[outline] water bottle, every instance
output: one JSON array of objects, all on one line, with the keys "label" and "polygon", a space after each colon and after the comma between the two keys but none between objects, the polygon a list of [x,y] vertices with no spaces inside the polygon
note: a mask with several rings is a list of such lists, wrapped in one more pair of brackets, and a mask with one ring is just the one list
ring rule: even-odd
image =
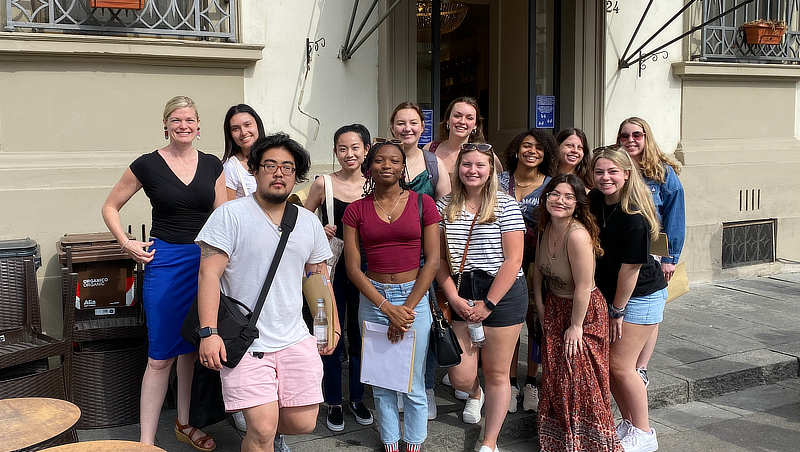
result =
[{"label": "water bottle", "polygon": [[318,351],[322,351],[328,347],[328,320],[325,311],[325,306],[324,299],[318,297],[317,304],[317,312],[314,318],[313,326],[315,339],[316,337]]},{"label": "water bottle", "polygon": [[[482,347],[485,343],[485,339],[484,330],[481,322],[475,323],[468,322],[468,327],[473,347]],[[468,300],[467,303],[470,307],[474,307],[475,303],[473,300]]]}]

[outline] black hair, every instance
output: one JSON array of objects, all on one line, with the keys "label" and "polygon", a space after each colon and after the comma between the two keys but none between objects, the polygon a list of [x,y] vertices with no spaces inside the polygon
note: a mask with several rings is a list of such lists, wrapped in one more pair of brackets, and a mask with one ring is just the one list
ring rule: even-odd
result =
[{"label": "black hair", "polygon": [[297,182],[303,182],[307,181],[307,174],[310,168],[310,156],[308,152],[301,144],[294,140],[284,133],[280,132],[259,139],[253,144],[248,160],[248,168],[252,174],[257,174],[263,153],[274,148],[282,148],[288,151],[293,157],[296,170],[295,176]]},{"label": "black hair", "polygon": [[374,191],[374,186],[375,184],[371,174],[371,165],[378,151],[385,146],[392,146],[399,149],[402,156],[404,169],[403,170],[404,176],[400,178],[399,183],[402,190],[409,190],[409,186],[406,180],[407,162],[406,153],[401,146],[388,142],[382,142],[374,145],[370,148],[362,165],[362,171],[366,180],[364,184],[364,188],[363,195],[366,196]]},{"label": "black hair", "polygon": [[236,144],[232,137],[230,130],[230,122],[233,116],[240,113],[246,113],[253,117],[256,123],[259,135],[258,138],[262,138],[266,136],[262,120],[252,107],[246,104],[239,104],[229,108],[225,116],[223,127],[224,133],[224,140],[225,150],[222,161],[224,161],[232,157],[241,151],[240,146]]},{"label": "black hair", "polygon": [[[584,148],[583,157],[576,165],[574,172],[588,188],[592,188],[593,184],[591,178],[590,170],[591,162],[591,155],[586,134],[580,128],[568,128],[560,131],[556,136],[557,148],[568,138],[573,135],[577,136],[581,141]],[[557,160],[559,157],[558,152],[557,154]]]},{"label": "black hair", "polygon": [[361,140],[365,148],[370,146],[371,140],[370,133],[364,125],[356,123],[357,124],[346,125],[339,128],[334,134],[333,141],[334,139],[334,148],[336,147],[338,139],[342,135],[346,133],[356,133]]},{"label": "black hair", "polygon": [[509,174],[513,174],[517,168],[519,160],[518,153],[520,147],[525,137],[530,136],[534,138],[538,144],[544,148],[543,159],[538,168],[539,172],[551,177],[556,173],[558,164],[557,155],[557,145],[552,133],[546,130],[533,128],[519,134],[513,138],[506,148],[505,152],[506,162],[506,168]]}]

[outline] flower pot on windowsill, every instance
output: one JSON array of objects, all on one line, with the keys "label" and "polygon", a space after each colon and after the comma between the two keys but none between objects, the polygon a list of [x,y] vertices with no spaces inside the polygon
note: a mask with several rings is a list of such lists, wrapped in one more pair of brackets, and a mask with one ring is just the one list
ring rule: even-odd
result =
[{"label": "flower pot on windowsill", "polygon": [[746,44],[775,45],[780,44],[782,38],[786,30],[784,27],[778,27],[767,24],[746,24],[742,26],[745,32]]},{"label": "flower pot on windowsill", "polygon": [[89,0],[89,6],[93,8],[127,9],[130,10],[141,10],[145,7],[146,0]]}]

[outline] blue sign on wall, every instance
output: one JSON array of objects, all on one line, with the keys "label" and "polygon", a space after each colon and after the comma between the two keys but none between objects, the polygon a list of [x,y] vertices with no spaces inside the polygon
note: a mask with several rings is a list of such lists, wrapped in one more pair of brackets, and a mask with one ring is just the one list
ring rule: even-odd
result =
[{"label": "blue sign on wall", "polygon": [[423,109],[424,119],[424,124],[425,128],[418,142],[419,148],[433,141],[433,110],[427,110]]},{"label": "blue sign on wall", "polygon": [[555,96],[537,95],[536,98],[536,128],[555,128],[554,118]]}]

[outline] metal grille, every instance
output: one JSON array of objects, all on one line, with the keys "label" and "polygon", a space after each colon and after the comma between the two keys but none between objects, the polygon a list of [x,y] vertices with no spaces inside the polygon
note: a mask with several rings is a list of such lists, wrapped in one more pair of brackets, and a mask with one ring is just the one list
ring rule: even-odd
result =
[{"label": "metal grille", "polygon": [[[757,0],[728,14],[704,27],[702,33],[700,55],[694,55],[693,59],[714,61],[767,62],[800,62],[800,0]],[[742,24],[758,19],[771,20],[784,20],[788,27],[780,44],[772,45],[748,45],[745,40],[744,31],[740,28]],[[742,0],[703,0],[703,22],[730,9]]]},{"label": "metal grille", "polygon": [[776,219],[749,222],[727,223],[723,225],[722,268],[730,268],[759,263],[774,262],[775,258],[775,233]]},{"label": "metal grille", "polygon": [[202,40],[215,39],[236,42],[235,29],[235,1],[217,0],[148,0],[142,11],[132,10],[101,8],[90,8],[88,0],[6,0],[6,31],[28,31],[57,30],[74,33],[165,36]]}]

